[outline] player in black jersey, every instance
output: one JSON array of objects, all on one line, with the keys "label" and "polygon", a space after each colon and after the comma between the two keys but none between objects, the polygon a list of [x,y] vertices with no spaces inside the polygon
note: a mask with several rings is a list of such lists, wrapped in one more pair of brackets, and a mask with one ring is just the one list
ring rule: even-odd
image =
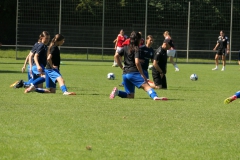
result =
[{"label": "player in black jersey", "polygon": [[153,79],[155,86],[156,89],[167,89],[166,72],[167,74],[167,50],[169,50],[173,44],[171,39],[164,39],[163,44],[155,51],[153,63],[152,74]]},{"label": "player in black jersey", "polygon": [[229,40],[227,36],[226,37],[223,30],[220,31],[220,36],[218,38],[217,43],[214,48],[213,50],[217,50],[217,52],[215,56],[215,61],[216,67],[211,70],[218,70],[218,62],[219,56],[222,56],[222,62],[223,66],[221,71],[224,71],[225,70],[226,60],[226,55],[229,54]]}]

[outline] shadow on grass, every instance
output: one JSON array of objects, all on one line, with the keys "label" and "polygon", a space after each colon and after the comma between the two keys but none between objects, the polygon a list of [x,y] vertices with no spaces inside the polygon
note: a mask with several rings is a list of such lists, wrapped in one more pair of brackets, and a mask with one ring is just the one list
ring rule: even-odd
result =
[{"label": "shadow on grass", "polygon": [[0,73],[23,73],[20,71],[12,71],[4,70],[0,70]]}]

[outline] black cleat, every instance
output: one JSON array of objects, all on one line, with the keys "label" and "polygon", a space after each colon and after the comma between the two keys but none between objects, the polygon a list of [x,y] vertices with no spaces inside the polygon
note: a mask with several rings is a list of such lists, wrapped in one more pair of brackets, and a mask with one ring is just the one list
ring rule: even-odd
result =
[{"label": "black cleat", "polygon": [[23,80],[19,80],[14,87],[15,88],[20,88],[24,86],[24,81]]}]

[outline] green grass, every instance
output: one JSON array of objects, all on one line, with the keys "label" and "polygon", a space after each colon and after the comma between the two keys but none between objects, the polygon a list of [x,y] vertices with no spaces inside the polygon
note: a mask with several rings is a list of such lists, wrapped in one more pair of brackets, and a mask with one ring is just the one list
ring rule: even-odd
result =
[{"label": "green grass", "polygon": [[[63,61],[61,71],[69,91],[77,92],[77,96],[63,96],[58,87],[57,94],[42,94],[34,93],[24,94],[24,89],[13,89],[8,86],[16,80],[22,79],[26,80],[28,74],[20,72],[23,60],[6,59],[2,58],[0,62],[0,88],[2,92],[0,104],[0,159],[47,159],[85,159],[89,160],[108,159],[155,160],[164,159],[169,160],[178,159],[210,159],[240,159],[239,146],[240,136],[239,99],[228,105],[223,104],[224,99],[234,94],[239,88],[239,65],[227,65],[224,72],[210,70],[215,66],[211,64],[179,64],[180,72],[174,72],[173,66],[169,64],[167,76],[168,90],[157,90],[158,95],[168,97],[169,101],[153,101],[142,89],[136,89],[135,99],[122,99],[118,97],[112,100],[108,98],[113,87],[121,83],[121,69],[111,67],[111,62],[99,62]],[[110,71],[116,74],[116,80],[107,80],[106,76]],[[199,81],[190,81],[189,76],[195,72],[199,77]],[[85,146],[91,146],[93,150],[87,150]]]}]

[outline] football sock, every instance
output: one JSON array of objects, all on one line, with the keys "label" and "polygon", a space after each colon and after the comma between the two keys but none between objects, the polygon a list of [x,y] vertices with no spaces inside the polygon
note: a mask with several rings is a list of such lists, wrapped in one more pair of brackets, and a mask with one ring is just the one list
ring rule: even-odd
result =
[{"label": "football sock", "polygon": [[239,91],[235,93],[236,98],[240,98],[240,91]]},{"label": "football sock", "polygon": [[118,96],[122,98],[127,98],[127,93],[123,91],[118,91]]},{"label": "football sock", "polygon": [[36,88],[35,91],[39,93],[45,93],[44,89],[42,88]]},{"label": "football sock", "polygon": [[45,82],[45,78],[43,77],[39,77],[33,81],[32,84],[35,86],[44,82]]},{"label": "football sock", "polygon": [[27,80],[29,81],[27,82],[22,83],[26,86],[27,85],[31,85],[29,84],[33,83],[34,79],[30,78],[32,79]]},{"label": "football sock", "polygon": [[147,92],[149,96],[153,99],[154,97],[158,97],[157,94],[154,89],[153,90],[152,88],[147,91]]},{"label": "football sock", "polygon": [[66,92],[67,92],[67,87],[64,85],[63,85],[60,87],[63,93]]}]

